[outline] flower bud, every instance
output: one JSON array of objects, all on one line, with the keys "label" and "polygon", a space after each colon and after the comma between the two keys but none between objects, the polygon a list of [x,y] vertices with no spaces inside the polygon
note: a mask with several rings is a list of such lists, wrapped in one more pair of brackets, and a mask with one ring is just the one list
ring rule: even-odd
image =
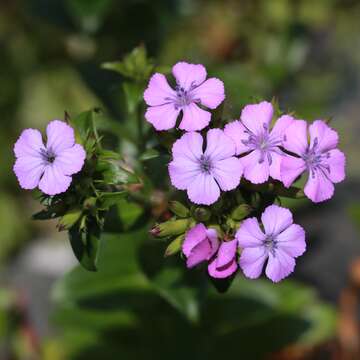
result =
[{"label": "flower bud", "polygon": [[251,213],[252,209],[248,204],[241,204],[234,209],[231,214],[231,218],[236,221],[238,221],[242,220],[248,216]]},{"label": "flower bud", "polygon": [[165,252],[164,256],[167,257],[173,255],[177,253],[181,250],[181,247],[185,237],[185,234],[181,234],[172,241],[171,242],[166,249]]},{"label": "flower bud", "polygon": [[194,211],[194,217],[196,221],[200,222],[204,222],[209,220],[211,216],[211,213],[209,209],[202,207],[197,207]]},{"label": "flower bud", "polygon": [[172,201],[169,203],[169,207],[172,212],[177,216],[181,218],[185,218],[189,216],[189,209],[184,206],[184,205],[177,201]]},{"label": "flower bud", "polygon": [[150,230],[151,235],[152,235],[156,237],[164,237],[178,235],[185,233],[186,231],[190,225],[190,219],[181,219],[177,220],[170,220],[163,223],[157,225]]}]

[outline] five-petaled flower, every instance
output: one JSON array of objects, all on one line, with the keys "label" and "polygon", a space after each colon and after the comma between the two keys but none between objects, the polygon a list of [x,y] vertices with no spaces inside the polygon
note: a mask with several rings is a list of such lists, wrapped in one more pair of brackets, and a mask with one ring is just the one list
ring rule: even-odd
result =
[{"label": "five-petaled flower", "polygon": [[182,250],[187,259],[186,263],[188,268],[191,268],[205,261],[209,261],[208,270],[209,275],[215,278],[225,278],[231,276],[237,269],[236,255],[237,247],[237,240],[226,241],[220,243],[215,229],[208,229],[201,223],[196,225],[188,231],[182,246]]},{"label": "five-petaled flower", "polygon": [[185,133],[182,137],[175,142],[172,149],[173,159],[169,165],[169,171],[171,182],[175,187],[181,190],[187,190],[188,196],[193,203],[197,204],[210,205],[217,201],[220,195],[220,188],[224,191],[229,191],[234,189],[239,185],[242,174],[242,167],[239,159],[235,158],[235,143],[219,129],[212,129],[207,132],[207,141],[205,153],[203,150],[203,139],[200,133],[194,132]]},{"label": "five-petaled flower", "polygon": [[223,82],[216,78],[210,78],[206,80],[207,73],[205,67],[200,64],[191,64],[184,62],[179,62],[172,67],[172,72],[176,80],[176,85],[175,90],[170,87],[164,75],[156,72],[151,78],[148,86],[144,93],[144,99],[149,107],[146,112],[145,117],[158,131],[167,130],[175,127],[177,118],[182,110],[183,116],[178,128],[188,131],[197,131],[203,129],[209,124],[211,117],[211,113],[200,108],[198,104],[211,109],[215,109],[225,98]]},{"label": "five-petaled flower", "polygon": [[336,148],[338,143],[338,134],[323,121],[319,120],[314,121],[309,127],[310,145],[308,141],[307,123],[303,120],[296,120],[285,131],[283,144],[284,148],[296,156],[284,156],[281,165],[281,179],[285,186],[289,187],[303,172],[307,171],[309,175],[307,182],[304,189],[306,196],[314,202],[319,202],[324,201],[332,197],[334,192],[334,187],[333,183],[337,183],[343,181],[345,177],[345,156],[341,151]]},{"label": "five-petaled flower", "polygon": [[22,188],[27,189],[33,189],[37,187],[44,193],[48,195],[55,195],[65,192],[70,186],[72,179],[71,175],[77,173],[82,169],[86,155],[85,151],[81,145],[75,143],[74,130],[64,122],[58,120],[54,120],[49,123],[46,130],[47,136],[46,147],[43,142],[41,133],[35,129],[25,129],[15,144],[14,149],[16,160],[14,167],[14,171]]},{"label": "five-petaled flower", "polygon": [[271,205],[266,208],[261,217],[264,231],[260,228],[257,218],[249,218],[244,221],[236,234],[239,246],[242,249],[239,264],[245,275],[249,278],[253,279],[258,278],[261,274],[265,261],[268,260],[265,271],[267,276],[274,282],[278,282],[288,276],[294,270],[295,264],[295,258],[303,254],[306,250],[305,235],[303,228],[293,222],[292,214],[288,209],[280,207],[276,205]]},{"label": "five-petaled flower", "polygon": [[271,103],[264,101],[258,104],[252,104],[245,106],[241,114],[240,121],[235,121],[226,125],[224,131],[229,136],[236,142],[236,155],[245,155],[240,158],[244,171],[244,177],[253,183],[258,184],[267,181],[270,175],[274,179],[280,180],[280,165],[283,153],[280,148],[284,131],[292,122],[293,118],[288,115],[284,115],[279,118],[270,131],[270,125],[273,115],[273,107]]}]

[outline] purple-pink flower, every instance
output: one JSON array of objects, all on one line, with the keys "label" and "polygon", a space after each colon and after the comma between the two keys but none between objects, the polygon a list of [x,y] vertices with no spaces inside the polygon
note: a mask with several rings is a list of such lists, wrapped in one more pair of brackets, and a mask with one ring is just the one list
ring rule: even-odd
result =
[{"label": "purple-pink flower", "polygon": [[169,171],[171,182],[175,187],[181,190],[187,190],[188,197],[193,203],[197,204],[210,205],[217,201],[220,195],[220,190],[227,191],[234,189],[239,185],[242,174],[242,167],[239,159],[235,158],[235,145],[231,138],[225,135],[223,131],[219,129],[212,129],[207,132],[206,143],[206,150],[203,152],[203,139],[200,133],[194,132],[185,133],[182,137],[175,142],[172,149],[173,159],[169,165]]},{"label": "purple-pink flower", "polygon": [[244,155],[240,158],[244,171],[244,177],[248,180],[255,184],[263,183],[268,180],[269,176],[280,181],[280,165],[283,154],[281,149],[283,134],[285,129],[293,122],[293,117],[286,115],[281,116],[270,131],[270,125],[273,115],[273,107],[271,103],[264,101],[260,103],[248,105],[242,110],[240,121],[235,121],[226,125],[224,131],[229,136],[236,142],[236,155]]},{"label": "purple-pink flower", "polygon": [[303,254],[306,250],[305,233],[302,227],[293,223],[292,213],[287,209],[276,205],[271,205],[266,208],[261,217],[263,231],[260,227],[258,221],[255,217],[246,219],[242,224],[236,235],[239,247],[242,248],[239,264],[245,275],[249,278],[253,279],[257,278],[261,275],[264,264],[267,262],[265,273],[273,282],[277,282],[285,278],[294,270],[295,264],[295,258]]},{"label": "purple-pink flower", "polygon": [[343,181],[345,177],[345,156],[341,151],[337,149],[338,139],[338,133],[332,129],[323,120],[316,120],[309,127],[310,145],[308,139],[307,123],[303,120],[297,120],[285,130],[283,144],[284,148],[296,156],[284,156],[281,165],[281,180],[287,188],[305,171],[309,173],[308,179],[304,189],[305,195],[314,202],[319,202],[324,201],[332,197],[334,192],[334,187],[333,183],[337,183]]},{"label": "purple-pink flower", "polygon": [[208,266],[208,271],[210,276],[214,278],[226,278],[232,275],[236,271],[238,267],[236,259],[237,250],[238,246],[236,239],[228,241],[223,241],[219,247],[218,251],[215,257],[211,261]]},{"label": "purple-pink flower", "polygon": [[146,112],[145,116],[146,120],[154,126],[156,130],[167,130],[175,127],[177,119],[181,111],[183,114],[179,128],[188,131],[195,131],[203,129],[209,124],[211,117],[211,113],[200,108],[199,104],[207,108],[214,109],[225,99],[223,82],[216,78],[210,78],[206,80],[207,73],[205,67],[200,64],[191,64],[184,62],[179,62],[172,67],[172,72],[176,80],[176,85],[175,90],[170,87],[164,75],[156,72],[151,78],[147,88],[144,93],[144,99],[149,107]]},{"label": "purple-pink flower", "polygon": [[14,149],[16,160],[14,167],[14,171],[21,187],[25,189],[33,189],[37,187],[44,193],[48,195],[55,195],[65,192],[71,184],[72,179],[71,175],[77,173],[82,169],[86,155],[85,151],[81,145],[75,143],[74,130],[64,122],[58,120],[54,120],[49,123],[46,130],[47,136],[46,147],[43,142],[41,133],[35,129],[28,129],[24,130],[15,144]]},{"label": "purple-pink flower", "polygon": [[237,244],[237,240],[233,240],[220,243],[215,229],[207,229],[201,222],[189,230],[186,235],[182,246],[182,250],[187,259],[186,263],[188,268],[191,268],[205,261],[209,261],[208,270],[209,275],[215,278],[226,278],[233,274],[237,269],[236,256]]}]

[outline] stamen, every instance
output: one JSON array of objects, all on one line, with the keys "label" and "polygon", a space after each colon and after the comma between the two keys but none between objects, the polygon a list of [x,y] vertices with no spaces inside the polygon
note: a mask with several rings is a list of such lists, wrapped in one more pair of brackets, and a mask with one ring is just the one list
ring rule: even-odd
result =
[{"label": "stamen", "polygon": [[202,172],[209,173],[212,169],[212,165],[211,160],[208,156],[202,155],[200,158],[200,168]]}]

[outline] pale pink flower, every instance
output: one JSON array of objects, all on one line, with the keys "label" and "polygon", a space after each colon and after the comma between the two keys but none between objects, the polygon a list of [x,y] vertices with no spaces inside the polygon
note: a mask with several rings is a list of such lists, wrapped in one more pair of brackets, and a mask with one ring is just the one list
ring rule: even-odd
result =
[{"label": "pale pink flower", "polygon": [[200,133],[194,132],[185,133],[182,137],[175,142],[172,149],[173,160],[169,163],[169,171],[171,182],[175,187],[181,190],[187,190],[188,197],[193,203],[197,204],[210,205],[217,201],[220,195],[220,189],[224,191],[229,191],[234,189],[239,185],[242,173],[242,167],[240,161],[235,156],[235,143],[219,129],[212,129],[207,132],[206,140],[207,138],[206,151],[203,150],[203,139]]},{"label": "pale pink flower", "polygon": [[264,264],[267,262],[265,273],[273,282],[277,282],[285,278],[294,270],[295,264],[295,258],[303,254],[306,250],[305,233],[302,227],[293,223],[292,213],[287,209],[276,205],[271,205],[266,208],[261,217],[263,227],[263,231],[260,227],[258,221],[255,217],[244,220],[236,234],[236,238],[241,249],[241,254],[239,264],[245,275],[249,278],[253,279],[257,278],[261,275]]},{"label": "pale pink flower", "polygon": [[71,175],[78,173],[82,169],[86,155],[82,146],[75,143],[74,130],[64,122],[58,120],[54,120],[49,123],[47,127],[47,142],[45,147],[43,142],[41,133],[37,130],[33,129],[25,129],[15,144],[14,149],[16,159],[14,170],[21,187],[25,189],[33,189],[37,187],[44,193],[48,195],[55,195],[65,192],[69,187],[72,181]]},{"label": "pale pink flower", "polygon": [[215,278],[225,278],[231,276],[237,269],[236,255],[237,247],[237,240],[233,240],[220,243],[215,229],[208,229],[201,223],[195,226],[187,232],[185,239],[182,246],[182,250],[187,259],[187,267],[191,268],[205,261],[209,262],[208,267],[208,271],[209,275]]},{"label": "pale pink flower", "polygon": [[176,80],[176,85],[175,90],[170,87],[164,75],[156,72],[151,78],[147,88],[144,93],[144,99],[149,107],[146,112],[145,116],[146,120],[154,126],[156,130],[167,130],[175,127],[178,116],[181,111],[183,115],[179,127],[180,129],[188,131],[197,131],[203,129],[209,124],[212,114],[197,105],[201,105],[207,108],[214,109],[225,99],[223,82],[216,78],[210,78],[206,80],[207,73],[205,67],[200,64],[191,64],[184,62],[179,62],[172,67],[172,72]]},{"label": "pale pink flower", "polygon": [[309,126],[310,144],[308,140],[308,128],[307,123],[303,120],[297,120],[285,130],[283,145],[285,149],[294,154],[283,157],[281,165],[281,180],[287,188],[304,172],[308,172],[309,176],[304,189],[306,196],[314,202],[319,202],[324,201],[332,197],[334,192],[334,184],[345,180],[345,155],[337,148],[338,140],[338,134],[323,121],[319,120],[315,121]]},{"label": "pale pink flower", "polygon": [[270,176],[274,179],[280,180],[280,164],[283,153],[280,148],[284,131],[292,122],[293,118],[288,115],[281,116],[276,122],[271,130],[270,125],[273,115],[273,107],[271,103],[264,101],[260,103],[248,105],[242,110],[240,121],[235,121],[226,125],[224,131],[229,136],[236,142],[236,155],[244,155],[240,158],[244,171],[244,177],[252,183],[257,184],[266,182]]}]

